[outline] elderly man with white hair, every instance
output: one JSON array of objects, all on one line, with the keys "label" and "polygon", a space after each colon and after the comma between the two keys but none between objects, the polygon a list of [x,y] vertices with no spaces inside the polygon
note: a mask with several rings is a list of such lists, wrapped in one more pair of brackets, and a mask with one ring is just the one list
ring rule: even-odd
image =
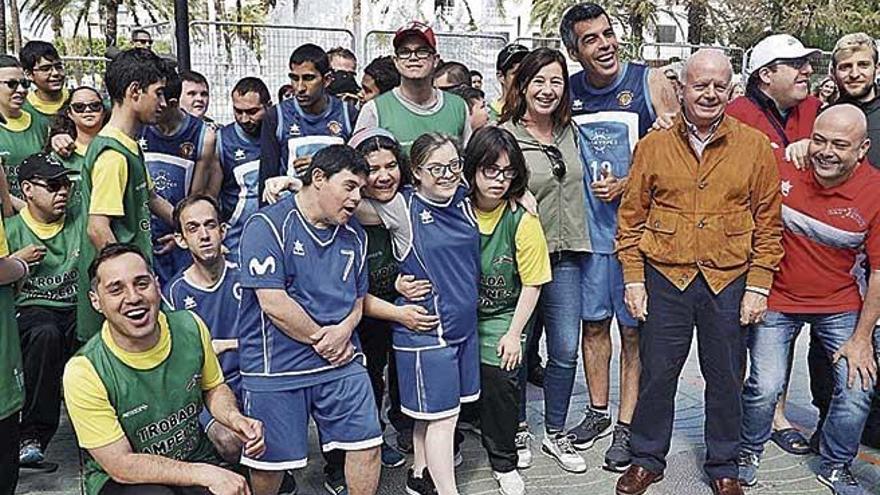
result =
[{"label": "elderly man with white hair", "polygon": [[[880,314],[880,251],[880,172],[867,164],[865,158],[871,143],[867,136],[867,121],[861,110],[852,104],[841,104],[829,108],[819,115],[814,125],[808,150],[808,168],[800,171],[788,164],[780,167],[784,230],[783,237],[784,256],[774,280],[764,321],[752,329],[748,344],[751,360],[750,373],[743,392],[742,448],[739,474],[742,484],[754,486],[764,445],[769,438],[774,407],[786,381],[791,345],[805,325],[810,324],[810,334],[833,365],[831,399],[820,436],[820,462],[817,479],[836,495],[867,495],[850,470],[868,414],[876,383],[875,353],[880,335],[874,328]],[[866,258],[870,273],[863,268]]]},{"label": "elderly man with white hair", "polygon": [[705,429],[707,452],[704,467],[716,495],[742,495],[736,460],[740,446],[742,372],[745,364],[747,326],[762,319],[774,273],[782,257],[779,176],[771,145],[765,135],[723,114],[732,90],[730,60],[719,50],[700,50],[690,57],[682,71],[681,110],[671,128],[650,133],[637,144],[629,180],[619,209],[618,256],[623,267],[627,309],[640,322],[640,350],[642,369],[637,403],[632,425],[632,465],[617,482],[618,495],[638,495],[663,478],[672,431],[677,381],[688,354],[696,325],[700,365],[706,382]]}]

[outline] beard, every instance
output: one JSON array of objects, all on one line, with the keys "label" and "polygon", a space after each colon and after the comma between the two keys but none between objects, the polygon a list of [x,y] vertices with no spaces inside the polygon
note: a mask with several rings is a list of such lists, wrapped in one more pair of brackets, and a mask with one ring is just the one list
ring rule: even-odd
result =
[{"label": "beard", "polygon": [[875,83],[873,78],[872,78],[862,86],[851,92],[842,84],[838,84],[842,96],[847,99],[860,101],[870,95],[875,88]]}]

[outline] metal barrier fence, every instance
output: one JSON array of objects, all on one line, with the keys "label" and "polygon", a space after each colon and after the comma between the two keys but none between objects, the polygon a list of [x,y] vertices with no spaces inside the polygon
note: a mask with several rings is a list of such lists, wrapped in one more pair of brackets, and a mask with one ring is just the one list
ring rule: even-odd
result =
[{"label": "metal barrier fence", "polygon": [[[484,77],[483,90],[486,94],[486,101],[490,102],[497,98],[500,93],[500,87],[494,75],[496,71],[495,66],[497,54],[508,42],[506,37],[498,35],[465,34],[453,33],[435,33],[437,41],[437,51],[445,60],[458,61],[466,65],[470,70],[478,70]],[[369,31],[364,38],[362,55],[363,65],[377,57],[394,53],[392,43],[395,31]]]},{"label": "metal barrier fence", "polygon": [[639,48],[639,58],[652,65],[657,66],[661,66],[673,62],[686,60],[692,53],[702,48],[720,49],[730,58],[733,65],[735,74],[741,73],[745,64],[745,56],[743,48],[706,45],[694,45],[682,43],[644,43]]},{"label": "metal barrier fence", "polygon": [[103,78],[105,71],[107,59],[103,57],[85,56],[63,56],[62,60],[65,66],[68,86],[75,87],[84,85],[96,88],[103,91]]},{"label": "metal barrier fence", "polygon": [[228,22],[192,21],[190,27],[192,70],[202,73],[210,83],[210,92],[213,103],[209,110],[209,116],[221,123],[232,122],[233,116],[229,95],[236,82],[246,76],[260,77],[267,85],[274,99],[280,86],[289,82],[289,56],[295,48],[306,43],[314,43],[328,50],[339,45],[354,49],[354,36],[350,31],[342,29]]}]

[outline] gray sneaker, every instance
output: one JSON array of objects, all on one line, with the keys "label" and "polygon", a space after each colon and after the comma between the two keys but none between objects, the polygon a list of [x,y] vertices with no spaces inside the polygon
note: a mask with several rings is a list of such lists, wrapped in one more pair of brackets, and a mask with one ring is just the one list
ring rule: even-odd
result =
[{"label": "gray sneaker", "polygon": [[612,433],[612,421],[610,416],[587,408],[584,419],[574,428],[568,432],[575,437],[572,443],[577,450],[586,450],[593,446],[595,441]]},{"label": "gray sneaker", "polygon": [[631,432],[629,427],[618,424],[614,426],[612,441],[610,447],[606,450],[604,460],[604,468],[609,471],[622,473],[630,466],[632,454],[630,445],[631,439]]},{"label": "gray sneaker", "polygon": [[556,460],[560,467],[566,471],[574,473],[584,473],[587,469],[586,462],[575,449],[572,444],[572,436],[564,433],[551,434],[547,433],[542,442],[542,453]]},{"label": "gray sneaker", "polygon": [[517,432],[515,439],[515,443],[518,456],[517,469],[526,469],[530,467],[532,463],[532,455],[531,448],[532,434],[526,429],[522,429]]},{"label": "gray sneaker", "polygon": [[821,466],[817,478],[818,481],[831,489],[834,495],[869,495],[869,492],[862,487],[851,472],[849,466],[841,466],[831,467]]},{"label": "gray sneaker", "polygon": [[754,453],[746,451],[740,451],[737,461],[738,469],[738,478],[741,484],[748,487],[754,486],[757,482],[757,473],[760,463],[760,456]]}]

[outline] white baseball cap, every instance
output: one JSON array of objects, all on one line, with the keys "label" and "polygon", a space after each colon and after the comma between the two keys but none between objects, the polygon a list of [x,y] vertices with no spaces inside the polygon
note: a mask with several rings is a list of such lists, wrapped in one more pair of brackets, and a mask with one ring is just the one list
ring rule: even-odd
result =
[{"label": "white baseball cap", "polygon": [[797,59],[811,56],[820,53],[820,50],[815,48],[807,48],[796,38],[787,34],[778,34],[766,37],[753,47],[748,60],[747,69],[747,74],[750,74],[767,65],[775,61],[783,59]]}]

